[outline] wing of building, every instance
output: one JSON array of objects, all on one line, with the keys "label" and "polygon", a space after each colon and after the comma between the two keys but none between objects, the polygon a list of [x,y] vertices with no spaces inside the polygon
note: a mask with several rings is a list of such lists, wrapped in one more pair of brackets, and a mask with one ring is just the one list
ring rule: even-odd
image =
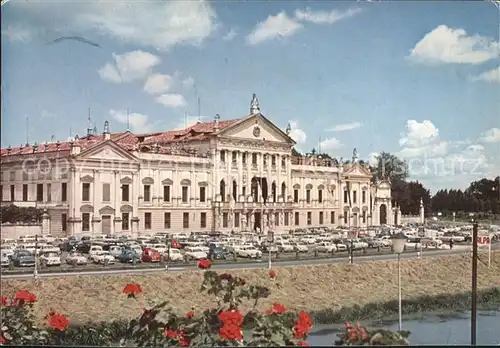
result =
[{"label": "wing of building", "polygon": [[249,115],[234,120],[220,120],[218,116],[211,122],[201,122],[182,130],[141,134],[129,132],[111,133],[106,121],[103,134],[97,135],[90,132],[84,137],[66,141],[1,149],[1,205],[34,206],[47,210],[45,216],[52,235],[105,234],[144,234],[162,232],[254,231],[265,233],[270,230],[278,232],[301,228],[328,227],[364,227],[394,223],[398,213],[391,206],[390,183],[386,181],[371,185],[372,175],[368,166],[356,160],[341,165],[334,159],[314,155],[294,156],[292,151],[295,141],[289,137],[289,127],[284,132],[261,113],[257,99],[254,94]]}]

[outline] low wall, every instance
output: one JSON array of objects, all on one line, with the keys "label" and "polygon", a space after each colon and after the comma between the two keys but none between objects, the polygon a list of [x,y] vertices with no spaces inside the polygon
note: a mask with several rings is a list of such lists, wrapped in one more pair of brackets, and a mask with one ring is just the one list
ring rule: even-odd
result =
[{"label": "low wall", "polygon": [[0,224],[1,234],[1,238],[4,239],[8,238],[9,239],[17,239],[20,237],[30,235],[42,235],[42,224]]},{"label": "low wall", "polygon": [[[35,314],[39,321],[43,321],[43,316],[51,310],[66,314],[74,324],[119,319],[132,319],[142,312],[142,308],[149,306],[148,301],[152,300],[156,302],[166,300],[180,313],[185,313],[190,310],[200,311],[216,305],[213,297],[199,292],[203,277],[202,270],[181,272],[143,275],[106,276],[81,276],[53,278],[41,278],[38,285],[34,285],[33,280],[1,280],[2,295],[10,296],[20,289],[26,289],[33,292],[38,298]],[[397,280],[397,261],[372,261],[352,265],[340,264],[276,268],[277,276],[274,280],[270,279],[264,265],[262,269],[251,269],[231,270],[232,274],[243,277],[247,283],[269,287],[271,291],[270,297],[258,305],[262,309],[268,308],[273,302],[280,302],[290,310],[318,311],[327,309],[338,310],[343,307],[396,300],[398,295]],[[442,257],[432,257],[401,261],[402,271],[402,292],[404,300],[427,295],[457,294],[470,290],[471,258],[468,254]],[[480,261],[478,266],[478,288],[483,289],[500,286],[500,251],[492,254],[492,263],[490,268]],[[138,296],[138,301],[129,299],[121,293],[126,283],[139,283],[145,293]],[[482,254],[481,259],[486,260],[487,256]],[[243,306],[243,310],[250,308]]]}]

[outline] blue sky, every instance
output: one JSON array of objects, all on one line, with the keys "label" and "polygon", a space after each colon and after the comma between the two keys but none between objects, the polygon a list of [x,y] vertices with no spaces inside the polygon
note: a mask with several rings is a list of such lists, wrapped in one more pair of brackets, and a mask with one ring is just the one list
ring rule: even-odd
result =
[{"label": "blue sky", "polygon": [[[142,132],[183,127],[187,111],[189,124],[198,118],[197,97],[201,100],[201,120],[211,120],[217,112],[223,120],[247,116],[252,93],[259,97],[262,113],[284,129],[289,122],[299,150],[308,151],[322,142],[321,149],[337,157],[350,157],[354,147],[365,160],[383,150],[409,160],[412,178],[421,180],[433,190],[442,187],[466,187],[471,180],[500,173],[500,128],[499,11],[489,2],[284,2],[206,2],[200,1],[156,2],[49,2],[12,0],[2,7],[2,146],[17,146],[26,141],[26,117],[29,121],[29,142],[45,142],[51,138],[66,139],[70,133],[83,135],[87,126],[88,106],[99,132],[107,119],[113,132],[125,130],[127,109],[132,130]],[[101,48],[71,40],[48,44],[58,37],[76,35],[98,44]]]}]

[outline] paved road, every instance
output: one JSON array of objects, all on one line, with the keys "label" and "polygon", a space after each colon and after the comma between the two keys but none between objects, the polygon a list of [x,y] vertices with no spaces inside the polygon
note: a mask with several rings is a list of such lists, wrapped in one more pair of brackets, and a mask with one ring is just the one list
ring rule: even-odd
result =
[{"label": "paved road", "polygon": [[[91,275],[94,276],[119,275],[146,274],[165,272],[165,268],[154,268],[128,269],[91,271],[63,272],[43,273],[38,275],[39,278],[60,277],[83,276]],[[348,262],[347,258],[329,259],[295,260],[277,262],[272,264],[273,268],[303,265],[339,264]],[[218,270],[251,269],[268,268],[268,262],[264,259],[258,261],[245,263],[227,264],[214,264],[211,269]],[[445,256],[455,254],[466,253],[470,253],[470,247],[468,248],[459,248],[452,250],[440,250],[422,254],[424,258]],[[394,260],[398,256],[394,254],[387,254],[383,255],[378,255],[358,256],[353,259],[355,263],[371,261],[386,260]],[[13,279],[28,279],[33,278],[33,274],[18,274],[14,275],[2,274],[2,280]],[[189,270],[196,270],[195,266],[171,266],[167,272],[177,272]],[[407,253],[401,255],[401,259],[415,259],[418,253]],[[498,245],[493,249],[500,249]]]}]

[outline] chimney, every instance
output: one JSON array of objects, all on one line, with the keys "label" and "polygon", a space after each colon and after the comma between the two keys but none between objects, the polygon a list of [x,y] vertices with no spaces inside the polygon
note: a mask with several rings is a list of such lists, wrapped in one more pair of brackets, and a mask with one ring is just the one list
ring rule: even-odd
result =
[{"label": "chimney", "polygon": [[219,129],[219,125],[220,115],[218,114],[216,114],[214,118],[215,125],[214,126],[214,131],[217,132],[218,132],[220,128]]},{"label": "chimney", "polygon": [[81,152],[81,148],[78,142],[78,138],[75,138],[75,141],[71,141],[70,144],[70,154],[73,155],[77,155]]},{"label": "chimney", "polygon": [[111,136],[109,130],[109,122],[106,120],[104,124],[104,129],[103,133],[104,137],[104,140],[110,140],[111,138]]}]

